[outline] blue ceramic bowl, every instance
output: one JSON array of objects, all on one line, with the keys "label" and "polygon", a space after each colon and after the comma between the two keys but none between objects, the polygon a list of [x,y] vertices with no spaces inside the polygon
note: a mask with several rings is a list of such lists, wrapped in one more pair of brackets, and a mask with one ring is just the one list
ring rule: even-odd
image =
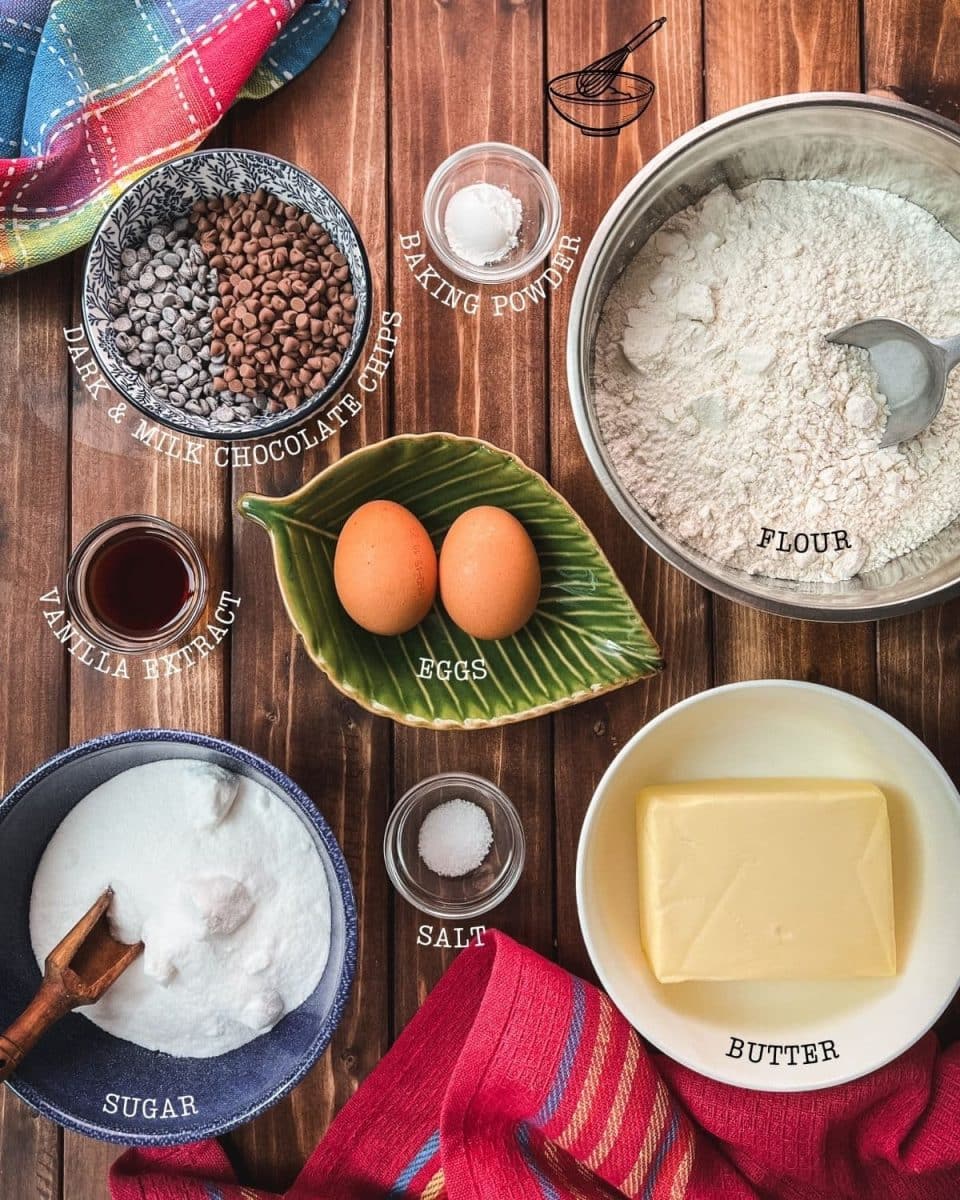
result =
[{"label": "blue ceramic bowl", "polygon": [[228,742],[196,733],[167,730],[138,730],[101,737],[58,753],[18,784],[0,805],[0,1028],[6,1027],[32,997],[41,979],[30,944],[28,913],[34,873],[48,841],[67,813],[94,788],[123,770],[149,762],[177,757],[210,761],[253,780],[285,800],[312,832],[327,875],[331,901],[331,948],[324,974],[315,992],[268,1033],[227,1054],[207,1059],[177,1058],[145,1049],[106,1033],[77,1012],[69,1015],[36,1046],[9,1085],[24,1101],[59,1124],[93,1138],[130,1145],[173,1145],[218,1135],[259,1115],[291,1090],[325,1050],[342,1015],[353,979],[357,942],[356,909],[347,865],[331,830],[302,790],[268,762]]},{"label": "blue ceramic bowl", "polygon": [[[222,440],[239,440],[276,434],[321,410],[334,399],[360,356],[370,322],[372,287],[368,258],[360,234],[346,210],[328,189],[299,167],[275,156],[248,150],[223,148],[202,150],[162,163],[131,184],[105,213],[92,238],[85,262],[81,293],[82,319],[90,346],[109,384],[145,415],[184,434]],[[327,385],[294,409],[224,424],[173,406],[155,396],[140,373],[128,365],[118,347],[108,305],[120,286],[121,252],[129,246],[140,244],[153,226],[188,215],[196,200],[256,191],[260,187],[309,214],[324,227],[347,260],[357,304],[351,340]]]}]

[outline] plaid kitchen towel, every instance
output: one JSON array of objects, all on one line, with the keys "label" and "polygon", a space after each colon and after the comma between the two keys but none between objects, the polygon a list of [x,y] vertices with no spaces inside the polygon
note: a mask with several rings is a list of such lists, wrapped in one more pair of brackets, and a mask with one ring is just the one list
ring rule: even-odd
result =
[{"label": "plaid kitchen towel", "polygon": [[[715,1083],[648,1051],[603,993],[495,932],[460,955],[384,1059],[340,1113],[285,1200],[606,1200],[620,1196],[659,1200],[956,1200],[960,1195],[960,1045],[940,1054],[931,1035],[887,1068],[855,1083],[816,1093],[758,1094]],[[219,1146],[206,1143],[169,1150],[128,1152],[111,1172],[112,1200],[278,1200],[269,1194],[238,1185]]]},{"label": "plaid kitchen towel", "polygon": [[238,97],[263,97],[303,70],[328,44],[349,0],[0,0],[0,273],[9,273],[61,255],[88,241],[105,209],[130,182],[158,163],[196,148]]}]

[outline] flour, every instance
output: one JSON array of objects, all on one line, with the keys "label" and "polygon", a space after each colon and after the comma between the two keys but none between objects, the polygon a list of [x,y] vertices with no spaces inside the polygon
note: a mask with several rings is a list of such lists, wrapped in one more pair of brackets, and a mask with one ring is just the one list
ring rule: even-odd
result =
[{"label": "flour", "polygon": [[[936,337],[960,330],[960,243],[920,207],[884,191],[829,182],[764,180],[734,193],[723,186],[667,221],[639,252],[609,293],[598,329],[594,359],[595,404],[604,440],[622,482],[664,530],[711,558],[755,574],[815,581],[840,581],[880,566],[922,544],[960,515],[960,381],[955,374],[939,417],[925,433],[900,447],[878,450],[887,410],[865,352],[827,343],[824,334],[873,315],[899,318]],[[795,535],[845,531],[803,551],[783,551]],[[762,545],[764,528],[788,533]]]},{"label": "flour", "polygon": [[282,1016],[305,1001],[320,981],[330,949],[330,899],[323,864],[311,834],[285,802],[257,784],[201,761],[171,760],[142,765],[116,775],[80,801],[59,826],[41,858],[33,884],[30,913],[31,942],[39,964],[108,885],[116,891],[109,915],[113,934],[125,942],[144,941],[144,951],[97,1004],[80,1010],[92,1022],[120,1038],[180,1057],[209,1057],[233,1050],[272,1028]]}]

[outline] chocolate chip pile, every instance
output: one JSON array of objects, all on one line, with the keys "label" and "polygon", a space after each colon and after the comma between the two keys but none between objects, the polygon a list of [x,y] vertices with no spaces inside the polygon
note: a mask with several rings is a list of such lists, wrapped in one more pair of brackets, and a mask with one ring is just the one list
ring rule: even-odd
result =
[{"label": "chocolate chip pile", "polygon": [[357,302],[347,261],[322,225],[301,210],[260,189],[253,193],[199,201],[188,218],[152,228],[142,246],[122,251],[120,285],[111,307],[117,347],[129,366],[143,373],[152,393],[172,406],[225,423],[295,408],[326,386],[350,344]]},{"label": "chocolate chip pile", "polygon": [[191,214],[211,266],[219,272],[219,306],[213,310],[214,338],[210,349],[215,356],[226,353],[226,370],[213,384],[215,391],[239,394],[270,394],[267,412],[294,407],[326,385],[350,342],[356,302],[346,260],[322,226],[302,211],[261,190],[249,195],[200,201]]},{"label": "chocolate chip pile", "polygon": [[202,249],[189,235],[189,222],[183,217],[171,226],[161,224],[152,229],[142,247],[123,249],[121,257],[120,287],[110,306],[117,348],[129,366],[143,373],[152,393],[158,398],[199,415],[213,413],[216,402],[212,381],[224,370],[224,359],[214,359],[210,345],[214,323],[211,312],[219,301],[216,272],[207,265]]}]

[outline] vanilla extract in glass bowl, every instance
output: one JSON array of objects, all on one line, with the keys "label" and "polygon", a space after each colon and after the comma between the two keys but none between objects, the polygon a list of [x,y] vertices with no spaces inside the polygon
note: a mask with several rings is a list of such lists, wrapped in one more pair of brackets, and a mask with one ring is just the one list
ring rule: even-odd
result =
[{"label": "vanilla extract in glass bowl", "polygon": [[156,651],[174,644],[194,626],[207,605],[208,579],[205,563],[192,538],[178,526],[154,516],[134,515],[114,518],[92,529],[74,550],[68,568],[66,596],[72,622],[98,647],[125,653]]}]

